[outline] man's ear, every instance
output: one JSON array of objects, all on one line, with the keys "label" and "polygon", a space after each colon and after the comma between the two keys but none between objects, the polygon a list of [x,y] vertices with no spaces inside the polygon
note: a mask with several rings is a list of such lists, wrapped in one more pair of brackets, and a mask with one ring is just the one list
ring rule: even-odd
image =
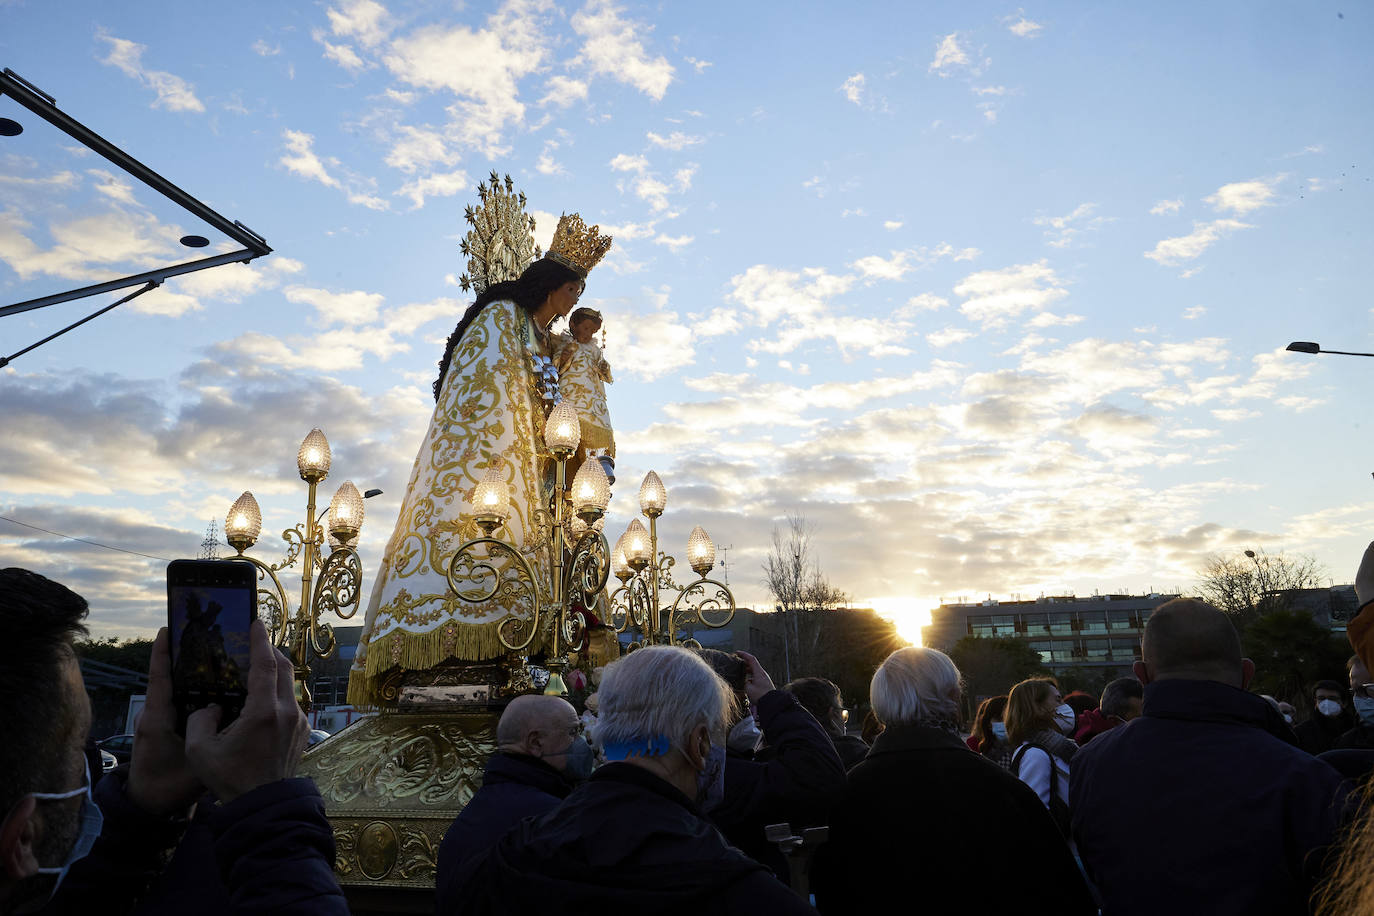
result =
[{"label": "man's ear", "polygon": [[39,831],[36,800],[31,795],[27,795],[15,804],[0,824],[0,865],[7,883],[15,882],[36,874],[39,865],[33,850]]},{"label": "man's ear", "polygon": [[1148,666],[1142,661],[1135,661],[1133,664],[1133,672],[1135,676],[1143,685],[1151,682]]},{"label": "man's ear", "polygon": [[702,724],[693,729],[690,733],[687,743],[686,755],[693,768],[698,771],[704,770],[711,746],[711,738],[709,730],[706,725]]},{"label": "man's ear", "polygon": [[1242,658],[1241,663],[1241,689],[1248,689],[1250,683],[1255,673],[1255,666],[1253,661],[1248,658]]}]

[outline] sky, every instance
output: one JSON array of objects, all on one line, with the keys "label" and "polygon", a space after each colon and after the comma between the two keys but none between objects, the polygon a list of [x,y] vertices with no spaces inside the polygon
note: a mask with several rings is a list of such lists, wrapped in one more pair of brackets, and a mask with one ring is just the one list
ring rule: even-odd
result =
[{"label": "sky", "polygon": [[[1210,552],[1309,552],[1347,583],[1374,528],[1369,409],[1374,360],[1283,351],[1296,338],[1339,350],[1374,351],[1370,297],[1374,13],[1359,5],[1256,3],[1101,5],[552,2],[444,3],[365,0],[211,5],[0,0],[0,63],[55,98],[60,108],[190,193],[266,238],[272,255],[179,278],[0,368],[0,563],[34,568],[85,595],[97,635],[148,636],[165,620],[164,560],[197,555],[208,524],[251,489],[265,510],[260,558],[281,556],[275,533],[304,519],[305,488],[293,467],[299,440],[318,425],[334,450],[321,504],[345,478],[385,493],[368,501],[359,549],[371,583],[432,409],[431,384],[444,341],[465,305],[462,212],[489,171],[513,176],[546,243],[560,212],[578,212],[616,237],[581,301],[604,312],[619,474],[607,528],[613,540],[635,512],[638,481],[654,468],[670,492],[661,539],[680,559],[694,524],[712,534],[740,605],[768,606],[760,565],[789,513],[806,517],[821,572],[859,606],[878,606],[910,636],[939,601],[1187,589]],[[4,97],[0,111],[26,130],[0,140],[0,305],[186,260],[179,237],[199,231],[220,251],[228,241]],[[8,355],[117,298],[110,294],[0,318],[0,355]]]}]

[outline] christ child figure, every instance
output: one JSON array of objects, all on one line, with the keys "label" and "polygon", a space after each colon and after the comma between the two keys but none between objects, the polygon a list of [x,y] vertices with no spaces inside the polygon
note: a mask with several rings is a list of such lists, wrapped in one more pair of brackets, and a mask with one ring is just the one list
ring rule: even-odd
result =
[{"label": "christ child figure", "polygon": [[[598,457],[612,480],[615,454],[613,430],[608,410],[604,384],[614,381],[602,348],[594,339],[597,331],[603,327],[600,312],[583,306],[574,310],[569,317],[569,331],[558,335],[555,347],[555,359],[559,374],[559,389],[561,394],[578,412],[581,422],[581,444],[575,464],[589,456]],[[570,462],[569,471],[570,477],[574,471]]]}]

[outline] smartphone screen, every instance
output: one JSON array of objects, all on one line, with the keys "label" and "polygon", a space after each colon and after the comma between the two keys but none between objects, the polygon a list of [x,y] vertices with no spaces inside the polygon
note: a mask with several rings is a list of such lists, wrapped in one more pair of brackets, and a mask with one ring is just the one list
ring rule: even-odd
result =
[{"label": "smartphone screen", "polygon": [[177,708],[179,728],[183,731],[188,714],[213,703],[222,706],[221,729],[237,718],[245,699],[250,662],[249,626],[256,614],[256,573],[248,564],[226,561],[177,560],[168,566],[168,625],[170,638],[174,702]]}]

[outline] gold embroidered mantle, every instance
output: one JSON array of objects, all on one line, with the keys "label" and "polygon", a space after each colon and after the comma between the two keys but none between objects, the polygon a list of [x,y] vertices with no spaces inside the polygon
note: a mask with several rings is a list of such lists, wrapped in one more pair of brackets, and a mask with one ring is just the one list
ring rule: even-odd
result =
[{"label": "gold embroidered mantle", "polygon": [[615,453],[613,432],[603,383],[613,382],[609,366],[600,347],[592,342],[580,343],[564,331],[554,337],[555,360],[559,373],[559,390],[563,398],[577,409],[581,422],[581,446],[583,450],[600,449],[614,459]]},{"label": "gold embroidered mantle", "polygon": [[[502,594],[479,605],[461,601],[451,592],[445,571],[459,544],[481,535],[471,517],[472,490],[494,462],[504,477],[510,493],[511,515],[497,535],[518,547],[537,575],[542,602],[551,574],[544,492],[544,460],[539,457],[544,417],[530,356],[548,354],[525,311],[508,300],[487,305],[470,325],[455,350],[424,441],[420,446],[394,532],[386,547],[366,613],[365,626],[350,678],[347,700],[356,705],[377,705],[381,679],[395,668],[420,671],[448,659],[479,660],[500,657],[505,651],[496,630],[507,617],[527,618],[530,608],[505,605]],[[543,625],[527,651],[537,652],[543,644]]]}]

